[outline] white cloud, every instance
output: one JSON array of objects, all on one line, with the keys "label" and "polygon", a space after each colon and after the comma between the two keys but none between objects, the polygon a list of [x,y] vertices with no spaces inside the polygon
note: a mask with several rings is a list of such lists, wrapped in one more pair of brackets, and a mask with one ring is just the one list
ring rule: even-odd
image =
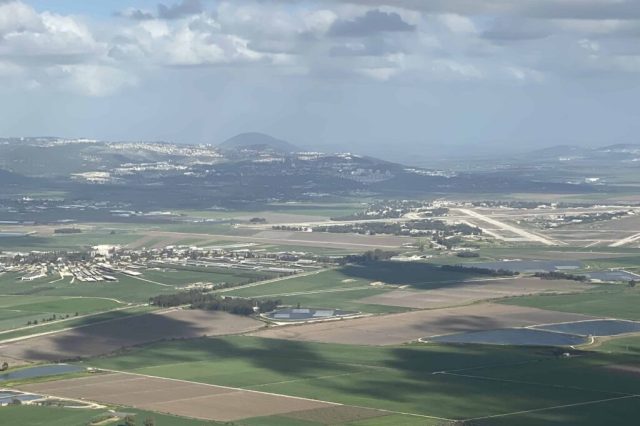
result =
[{"label": "white cloud", "polygon": [[431,62],[431,70],[435,76],[445,79],[480,79],[485,77],[485,74],[475,65],[468,63],[463,63],[455,60],[445,59],[436,59]]},{"label": "white cloud", "polygon": [[[432,2],[429,8],[410,1],[364,2],[358,5],[329,2],[318,3],[299,1],[294,4],[248,0],[219,2],[209,10],[190,2],[170,19],[159,19],[157,13],[132,8],[121,11],[119,17],[102,17],[100,22],[53,12],[36,10],[23,1],[0,2],[0,83],[21,81],[20,87],[31,87],[35,90],[62,89],[94,96],[107,96],[145,79],[145,73],[168,67],[193,66],[259,67],[261,73],[305,75],[309,78],[368,78],[383,82],[398,79],[404,75],[417,76],[428,79],[497,80],[515,80],[524,83],[543,82],[551,75],[569,76],[590,73],[636,72],[640,21],[607,15],[600,20],[585,8],[580,16],[573,12],[581,10],[573,0],[561,0],[562,6],[525,0],[518,6],[506,0],[492,0],[481,7],[473,2],[460,0]],[[608,8],[618,1],[623,0],[607,1]]]},{"label": "white cloud", "polygon": [[125,87],[135,85],[137,82],[135,78],[120,69],[108,66],[94,65],[61,65],[47,69],[47,74],[59,83],[59,89],[67,89],[79,94],[96,97],[106,96],[114,93]]},{"label": "white cloud", "polygon": [[166,63],[170,65],[209,65],[256,61],[261,59],[263,55],[248,48],[248,41],[232,35],[214,35],[205,33],[195,32],[187,28],[184,28],[172,35],[164,47],[167,54]]},{"label": "white cloud", "polygon": [[326,33],[337,18],[337,14],[330,10],[323,9],[323,10],[312,11],[304,14],[303,16],[303,20],[306,30],[316,33]]},{"label": "white cloud", "polygon": [[398,68],[388,67],[378,67],[376,68],[362,68],[357,70],[359,73],[375,80],[384,81],[388,80],[395,75],[400,71]]},{"label": "white cloud", "polygon": [[507,66],[505,69],[508,76],[520,82],[531,82],[529,81],[541,83],[545,80],[543,73],[533,69],[511,66]]},{"label": "white cloud", "polygon": [[455,33],[471,34],[478,33],[475,25],[471,19],[467,17],[455,14],[449,14],[443,14],[439,16],[439,20],[451,31]]},{"label": "white cloud", "polygon": [[593,52],[598,52],[600,49],[600,44],[591,40],[587,39],[579,39],[578,42],[579,46],[588,51]]},{"label": "white cloud", "polygon": [[47,58],[56,57],[58,61],[65,61],[69,62],[78,61],[81,56],[97,54],[105,47],[102,43],[97,43],[88,27],[74,18],[47,12],[38,14],[32,7],[19,2],[0,3],[0,57],[13,57],[17,60],[28,61],[51,61]]},{"label": "white cloud", "polygon": [[44,28],[40,18],[34,10],[33,8],[23,3],[14,1],[4,3],[0,2],[0,36],[13,32],[20,31],[28,28],[34,30],[38,30],[42,31]]}]

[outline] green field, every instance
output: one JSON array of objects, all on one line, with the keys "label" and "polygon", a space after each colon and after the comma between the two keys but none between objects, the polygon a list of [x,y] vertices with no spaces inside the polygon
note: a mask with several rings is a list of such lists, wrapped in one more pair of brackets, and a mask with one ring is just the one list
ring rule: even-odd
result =
[{"label": "green field", "polygon": [[558,295],[543,295],[516,297],[505,300],[501,303],[546,309],[558,311],[578,313],[582,314],[634,320],[640,320],[640,288],[629,288],[624,285],[602,285],[603,290],[576,294]]},{"label": "green field", "polygon": [[152,269],[144,271],[140,277],[134,277],[116,273],[112,274],[117,278],[118,282],[87,282],[73,281],[68,276],[62,280],[56,277],[48,277],[32,281],[20,281],[21,275],[16,273],[6,273],[0,275],[0,295],[49,296],[75,296],[103,298],[114,298],[124,302],[147,302],[149,298],[160,294],[175,293],[176,288],[198,282],[242,284],[260,277],[272,277],[276,275],[265,273],[258,273],[250,271],[233,271],[226,269],[205,269],[196,270],[186,269]]},{"label": "green field", "polygon": [[[634,356],[618,353],[593,352],[579,357],[561,358],[551,349],[469,346],[414,345],[395,347],[367,347],[347,345],[305,343],[246,337],[229,337],[156,344],[119,356],[94,360],[86,363],[93,366],[318,399],[359,406],[452,419],[466,419],[537,410],[521,418],[528,422],[541,413],[571,419],[576,424],[595,424],[579,409],[556,413],[551,407],[588,403],[589,407],[597,401],[616,399],[595,404],[603,410],[616,407],[626,399],[616,400],[640,392],[640,377],[633,375],[614,376],[605,367],[610,364],[628,363],[637,360]],[[640,404],[636,404],[634,411],[640,415]]]},{"label": "green field", "polygon": [[378,305],[371,305],[358,302],[360,299],[389,291],[391,288],[382,289],[370,286],[370,281],[361,279],[354,279],[344,274],[339,270],[334,269],[304,276],[296,276],[278,281],[237,290],[232,290],[223,294],[227,295],[254,298],[276,298],[284,305],[295,305],[299,304],[303,306],[321,308],[333,308],[372,313],[393,312],[399,312],[407,309]]},{"label": "green field", "polygon": [[[451,424],[451,422],[444,422],[440,420],[416,416],[397,414],[393,414],[385,416],[345,423],[340,423],[341,425],[354,426],[443,426]],[[268,417],[262,417],[247,419],[233,423],[241,426],[326,426],[327,423],[294,419],[282,416],[270,416]]]},{"label": "green field", "polygon": [[178,270],[174,269],[151,269],[144,271],[143,277],[150,280],[176,286],[182,286],[199,282],[241,284],[249,282],[257,278],[266,277],[271,278],[276,276],[274,274],[266,273],[260,273],[252,271],[235,270],[218,268],[203,268],[199,270],[183,269]]},{"label": "green field", "polygon": [[[0,423],[4,425],[27,426],[84,426],[103,417],[108,411],[104,409],[81,409],[54,407],[24,406],[14,406],[0,407]],[[134,415],[140,426],[147,417],[154,418],[156,426],[198,426],[220,424],[218,423],[195,420],[165,415],[127,408],[115,407],[118,412]],[[116,426],[124,424],[124,421],[112,423],[104,423]]]},{"label": "green field", "polygon": [[[110,311],[133,304],[148,303],[149,298],[162,294],[173,294],[182,287],[197,282],[242,284],[263,276],[270,277],[274,275],[256,273],[251,271],[233,271],[213,268],[209,270],[188,270],[158,269],[146,270],[141,277],[134,277],[121,274],[112,274],[118,278],[118,282],[87,282],[73,281],[69,276],[61,280],[52,276],[32,281],[20,281],[21,274],[15,273],[0,274],[0,331],[5,331],[25,326],[36,320],[41,324],[43,319],[49,319],[56,315],[56,320],[69,316],[92,314]],[[29,332],[41,331],[40,327]],[[3,334],[0,338],[8,338]]]},{"label": "green field", "polygon": [[607,353],[619,353],[632,355],[636,355],[640,354],[640,336],[633,336],[627,337],[617,338],[605,341],[599,346],[595,350]]},{"label": "green field", "polygon": [[[13,329],[6,331],[0,331],[0,340],[5,340],[37,333],[41,333],[60,330],[66,328],[86,325],[99,322],[122,318],[152,311],[157,309],[156,307],[143,305],[134,305],[123,309],[90,314],[91,315],[77,317],[73,316],[62,321],[48,322],[44,324],[41,323],[36,327],[24,329]],[[25,318],[25,322],[28,320],[34,318]],[[19,327],[25,324],[20,322]]]},{"label": "green field", "polygon": [[[420,289],[437,288],[472,277],[471,274],[443,271],[431,264],[421,263],[377,262],[362,266],[350,265],[305,276],[296,276],[278,281],[231,291],[224,293],[233,296],[254,298],[267,297],[280,299],[283,304],[322,308],[336,308],[371,313],[397,312],[406,311],[406,308],[360,303],[361,299],[390,291],[401,285],[406,285]],[[391,285],[371,286],[376,282],[382,282]]]},{"label": "green field", "polygon": [[73,316],[77,313],[80,315],[95,312],[106,311],[121,307],[126,305],[111,299],[64,297],[42,296],[14,296],[4,295],[0,297],[0,330],[7,330],[27,325],[28,321],[40,320],[56,315],[56,318],[61,318],[66,315]]},{"label": "green field", "polygon": [[192,216],[213,219],[231,219],[239,217],[261,217],[266,215],[275,213],[301,216],[300,221],[309,220],[305,216],[333,217],[342,216],[354,213],[363,209],[363,203],[274,203],[266,205],[264,209],[248,211],[250,210],[182,210],[177,212]]},{"label": "green field", "polygon": [[584,261],[585,265],[591,269],[596,270],[605,270],[609,268],[622,268],[630,270],[635,270],[637,271],[640,267],[640,256],[626,256],[622,257],[618,257],[597,259],[592,259]]},{"label": "green field", "polygon": [[58,234],[51,236],[42,236],[30,235],[19,237],[4,237],[0,238],[0,249],[15,251],[48,250],[76,250],[102,244],[124,245],[139,239],[143,235],[138,235],[134,233],[122,232],[111,234],[110,230],[105,229],[103,230],[93,230],[84,232],[77,234]]}]

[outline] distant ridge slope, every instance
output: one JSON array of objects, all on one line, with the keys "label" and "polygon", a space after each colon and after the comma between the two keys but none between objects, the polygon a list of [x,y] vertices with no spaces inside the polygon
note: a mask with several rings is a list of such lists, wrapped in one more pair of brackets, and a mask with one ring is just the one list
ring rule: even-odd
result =
[{"label": "distant ridge slope", "polygon": [[286,153],[300,151],[300,148],[284,140],[278,139],[266,134],[257,132],[245,132],[237,135],[226,140],[219,145],[220,148],[230,150],[248,149],[259,150],[269,150]]}]

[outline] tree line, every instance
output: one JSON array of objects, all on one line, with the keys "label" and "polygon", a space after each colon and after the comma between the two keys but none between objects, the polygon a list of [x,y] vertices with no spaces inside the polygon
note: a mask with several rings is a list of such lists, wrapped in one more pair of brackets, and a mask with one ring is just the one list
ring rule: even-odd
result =
[{"label": "tree line", "polygon": [[467,273],[475,274],[480,275],[486,275],[494,277],[501,277],[518,276],[519,272],[503,269],[494,269],[477,267],[458,265],[442,265],[440,268],[445,271]]},{"label": "tree line", "polygon": [[548,272],[536,272],[533,276],[546,280],[570,280],[582,282],[588,281],[590,279],[584,275],[578,275],[555,271],[550,271]]},{"label": "tree line", "polygon": [[388,260],[398,254],[397,252],[381,250],[382,249],[376,249],[367,251],[361,254],[350,254],[342,257],[339,261],[340,264],[364,264],[372,262]]},{"label": "tree line", "polygon": [[150,304],[161,307],[171,307],[188,305],[191,309],[197,309],[215,311],[222,311],[237,315],[242,315],[246,316],[254,314],[256,310],[260,312],[268,312],[274,310],[280,304],[280,300],[272,299],[263,299],[259,300],[225,297],[198,289],[194,289],[173,294],[161,295],[150,298]]}]

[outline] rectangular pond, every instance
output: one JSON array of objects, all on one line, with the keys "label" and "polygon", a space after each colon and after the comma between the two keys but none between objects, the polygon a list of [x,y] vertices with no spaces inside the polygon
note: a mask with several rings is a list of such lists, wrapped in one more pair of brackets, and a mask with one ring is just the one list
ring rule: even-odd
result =
[{"label": "rectangular pond", "polygon": [[593,320],[573,322],[536,326],[535,329],[586,336],[611,336],[629,333],[636,333],[640,332],[640,322],[634,321],[602,319],[604,320]]},{"label": "rectangular pond", "polygon": [[317,319],[339,318],[342,317],[355,315],[358,312],[351,311],[347,311],[336,309],[325,309],[303,308],[284,308],[265,314],[264,316],[270,319],[282,321],[301,321]]},{"label": "rectangular pond", "polygon": [[23,402],[38,400],[44,398],[40,395],[32,394],[25,394],[21,392],[7,391],[0,391],[0,406],[13,403],[16,400]]},{"label": "rectangular pond", "polygon": [[0,373],[0,382],[7,381],[27,379],[40,377],[57,375],[83,371],[86,369],[80,366],[65,364],[51,364],[49,365],[43,365],[26,368]]},{"label": "rectangular pond", "polygon": [[619,281],[624,282],[632,280],[640,280],[640,276],[633,274],[629,272],[620,270],[621,271],[613,271],[591,272],[586,275],[591,279],[602,281]]},{"label": "rectangular pond", "polygon": [[513,260],[511,261],[483,262],[477,262],[462,264],[462,266],[470,266],[496,270],[503,269],[515,272],[526,273],[562,271],[569,271],[579,269],[584,265],[579,261],[562,261],[540,260]]},{"label": "rectangular pond", "polygon": [[426,339],[424,341],[440,343],[479,344],[508,345],[531,346],[571,346],[585,343],[589,340],[584,336],[581,336],[556,332],[541,330],[522,328],[510,328],[506,329],[499,329],[460,333],[438,336]]}]

